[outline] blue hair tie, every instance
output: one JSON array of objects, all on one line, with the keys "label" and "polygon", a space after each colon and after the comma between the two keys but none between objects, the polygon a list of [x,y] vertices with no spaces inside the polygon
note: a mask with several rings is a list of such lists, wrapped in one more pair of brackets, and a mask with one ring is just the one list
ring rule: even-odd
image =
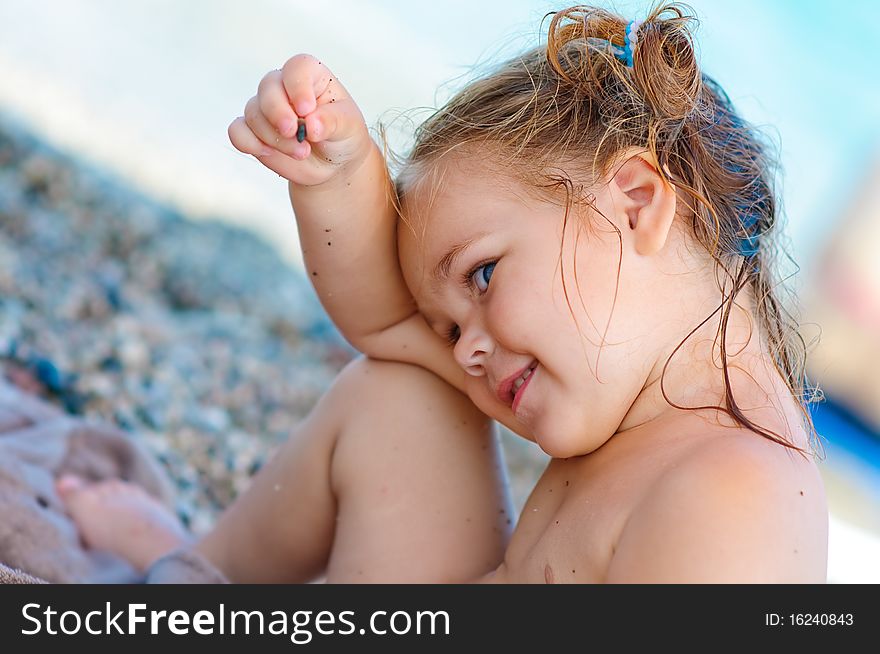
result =
[{"label": "blue hair tie", "polygon": [[755,230],[760,216],[755,213],[745,214],[745,216],[742,221],[742,225],[747,235],[739,239],[738,245],[739,253],[743,258],[749,259],[757,255],[759,251],[760,241],[760,234]]},{"label": "blue hair tie", "polygon": [[752,234],[739,240],[739,253],[745,258],[751,258],[757,255],[759,251],[759,236],[756,234]]},{"label": "blue hair tie", "polygon": [[625,29],[625,43],[623,48],[612,44],[612,49],[616,58],[617,58],[631,68],[633,67],[633,53],[638,41],[638,31],[642,24],[641,20],[634,20],[629,23]]}]

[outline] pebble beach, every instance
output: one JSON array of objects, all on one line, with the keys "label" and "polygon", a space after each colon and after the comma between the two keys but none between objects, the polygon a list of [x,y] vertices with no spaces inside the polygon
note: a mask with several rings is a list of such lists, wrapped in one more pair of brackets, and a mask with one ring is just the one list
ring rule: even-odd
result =
[{"label": "pebble beach", "polygon": [[[9,119],[0,117],[0,362],[8,378],[74,414],[115,424],[157,457],[177,489],[177,514],[196,533],[203,533],[302,420],[344,365],[357,355],[327,318],[306,278],[252,232],[217,221],[191,219],[130,188],[112,176],[45,144]],[[502,430],[517,508],[521,507],[543,461],[536,448]]]},{"label": "pebble beach", "polygon": [[0,126],[0,356],[7,377],[76,414],[113,423],[138,440],[161,461],[178,490],[178,513],[196,533],[205,530],[306,414],[341,368],[356,354],[340,337],[321,309],[307,281],[280,259],[270,246],[242,229],[211,221],[194,222],[138,193],[105,174],[51,148],[5,119]]}]

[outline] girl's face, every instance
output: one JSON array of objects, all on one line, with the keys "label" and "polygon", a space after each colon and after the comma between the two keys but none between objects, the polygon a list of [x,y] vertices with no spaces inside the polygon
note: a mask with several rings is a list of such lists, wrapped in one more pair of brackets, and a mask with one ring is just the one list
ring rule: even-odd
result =
[{"label": "girl's face", "polygon": [[681,330],[679,309],[658,281],[658,257],[639,256],[623,208],[628,200],[614,184],[596,193],[595,204],[621,232],[622,247],[613,226],[573,204],[564,228],[565,207],[527,195],[525,187],[458,160],[447,165],[439,189],[421,183],[405,197],[404,213],[413,230],[399,226],[400,263],[407,283],[430,327],[448,341],[457,362],[468,374],[466,388],[469,397],[483,412],[537,443],[551,456],[564,457],[590,453],[613,435],[644,388],[672,328]]}]

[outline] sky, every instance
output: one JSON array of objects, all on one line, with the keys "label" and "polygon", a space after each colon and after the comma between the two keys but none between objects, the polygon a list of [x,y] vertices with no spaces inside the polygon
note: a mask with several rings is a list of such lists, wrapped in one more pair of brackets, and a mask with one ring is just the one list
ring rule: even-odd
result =
[{"label": "sky", "polygon": [[[801,258],[810,258],[833,225],[838,213],[851,196],[853,187],[868,175],[866,167],[880,165],[880,3],[868,1],[835,3],[787,0],[695,0],[689,3],[700,20],[696,35],[701,67],[723,86],[746,119],[764,129],[780,147],[783,174],[780,182],[793,245]],[[543,15],[561,6],[554,2],[430,2],[417,10],[397,14],[415,32],[430,24],[430,33],[449,35],[447,61],[465,70],[471,62],[491,56],[494,48],[535,42],[536,26]],[[618,2],[601,6],[617,9],[622,16],[634,19],[645,16],[649,4],[644,2]],[[406,3],[393,0],[379,0],[376,4],[390,12]],[[461,19],[473,6],[471,20]]]},{"label": "sky", "polygon": [[[0,109],[59,145],[95,162],[197,217],[217,217],[251,228],[276,245],[290,262],[299,262],[298,245],[284,185],[254,161],[235,151],[228,142],[225,129],[253,93],[261,76],[298,51],[312,52],[324,58],[361,104],[368,123],[387,122],[406,133],[408,122],[425,114],[406,112],[407,108],[434,106],[450,95],[478,62],[486,64],[538,41],[542,16],[560,6],[541,0],[498,0],[430,2],[423,0],[335,0],[332,4],[284,0],[223,1],[132,0],[122,3],[105,0],[0,0]],[[880,3],[866,1],[829,4],[814,2],[697,0],[691,3],[701,21],[696,38],[702,68],[721,83],[745,117],[768,131],[781,148],[784,175],[780,183],[795,257],[807,265],[871,165],[880,164],[880,85],[875,80],[880,57]],[[607,6],[632,19],[646,15],[647,3],[619,2]]]}]

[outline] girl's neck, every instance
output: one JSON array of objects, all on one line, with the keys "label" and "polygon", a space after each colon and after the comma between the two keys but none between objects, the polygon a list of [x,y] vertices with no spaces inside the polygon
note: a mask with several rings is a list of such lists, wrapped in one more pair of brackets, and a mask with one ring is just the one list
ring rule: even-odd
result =
[{"label": "girl's neck", "polygon": [[[701,419],[713,428],[744,428],[723,412],[710,408],[687,410],[694,407],[726,407],[726,387],[720,347],[721,339],[720,323],[722,315],[720,311],[676,349],[693,326],[686,330],[660,353],[643,386],[617,430],[617,434],[650,424],[677,418]],[[727,379],[733,400],[747,418],[763,428],[774,432],[802,447],[806,445],[803,430],[797,428],[800,424],[798,407],[767,349],[754,316],[751,291],[748,287],[738,295],[726,327]],[[719,294],[713,308],[721,302]]]}]

